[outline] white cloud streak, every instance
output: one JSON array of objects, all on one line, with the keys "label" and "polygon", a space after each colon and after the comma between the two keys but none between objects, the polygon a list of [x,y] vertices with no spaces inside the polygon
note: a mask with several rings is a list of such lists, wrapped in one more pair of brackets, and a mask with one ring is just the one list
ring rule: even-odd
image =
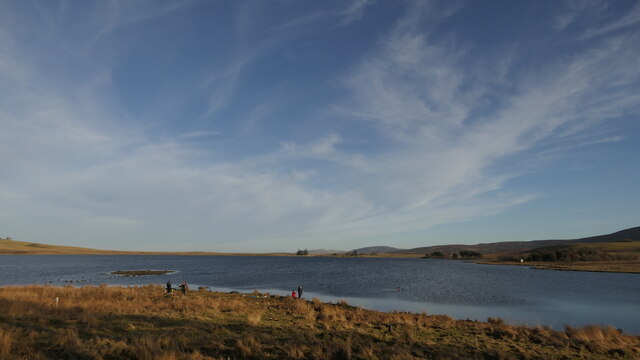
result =
[{"label": "white cloud streak", "polygon": [[635,3],[628,13],[623,16],[612,21],[605,25],[596,28],[590,29],[584,34],[583,39],[587,39],[598,36],[607,34],[623,29],[627,27],[634,26],[640,24],[640,4]]},{"label": "white cloud streak", "polygon": [[362,17],[366,7],[372,4],[374,0],[351,0],[346,9],[340,13],[341,19],[341,25],[347,25],[353,22],[360,20]]},{"label": "white cloud streak", "polygon": [[147,0],[128,1],[122,0],[108,0],[101,3],[95,16],[100,20],[96,23],[102,24],[102,28],[97,33],[95,38],[96,40],[128,24],[137,23],[156,18],[168,15],[176,11],[201,3],[201,0],[184,0],[165,2],[158,2]]}]

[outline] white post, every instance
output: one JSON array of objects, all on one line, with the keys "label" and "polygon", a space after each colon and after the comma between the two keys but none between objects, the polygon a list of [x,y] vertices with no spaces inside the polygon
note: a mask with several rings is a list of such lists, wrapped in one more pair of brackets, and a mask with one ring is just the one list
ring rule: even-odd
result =
[{"label": "white post", "polygon": [[56,297],[55,302],[56,300],[56,310],[58,308],[59,298],[60,297]]}]

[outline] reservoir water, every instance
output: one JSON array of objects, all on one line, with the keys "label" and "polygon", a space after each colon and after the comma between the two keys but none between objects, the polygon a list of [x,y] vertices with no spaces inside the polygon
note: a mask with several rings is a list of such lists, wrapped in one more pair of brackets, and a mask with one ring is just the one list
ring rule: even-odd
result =
[{"label": "reservoir water", "polygon": [[[301,284],[304,289],[304,297],[334,302],[344,299],[350,304],[381,311],[406,311],[448,315],[458,319],[485,320],[489,317],[499,317],[511,324],[546,325],[560,330],[566,325],[579,326],[589,324],[612,325],[629,333],[640,334],[640,274],[627,274],[534,270],[526,267],[472,264],[459,261],[423,259],[299,257],[237,256],[68,255],[0,255],[0,286],[36,284],[85,286],[104,284],[126,286],[152,283],[162,285],[169,280],[176,286],[182,281],[187,281],[192,289],[206,285],[212,290],[249,292],[255,289],[273,294],[288,295]],[[144,270],[148,269],[168,269],[177,271],[168,275],[125,277],[110,275],[111,270]]]}]

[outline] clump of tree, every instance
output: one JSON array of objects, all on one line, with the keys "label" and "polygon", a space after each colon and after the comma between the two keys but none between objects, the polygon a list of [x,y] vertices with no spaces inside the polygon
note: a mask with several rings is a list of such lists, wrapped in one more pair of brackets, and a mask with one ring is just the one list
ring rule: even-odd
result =
[{"label": "clump of tree", "polygon": [[499,260],[510,261],[520,261],[520,259],[530,262],[589,262],[604,261],[627,260],[637,260],[638,256],[627,254],[613,254],[603,250],[584,247],[575,247],[568,246],[564,247],[547,247],[530,250],[528,252],[500,257]]},{"label": "clump of tree", "polygon": [[593,261],[629,260],[634,260],[638,258],[636,256],[621,254],[611,254],[606,251],[587,248],[578,248],[566,247],[568,248],[548,249],[536,249],[531,251],[524,259],[527,261],[534,261],[551,262],[555,261],[568,262]]},{"label": "clump of tree", "polygon": [[459,253],[460,258],[467,259],[475,259],[482,258],[482,254],[476,251],[470,250],[460,250]]},{"label": "clump of tree", "polygon": [[300,256],[304,256],[308,255],[308,251],[307,249],[301,250],[299,248],[296,254],[296,255]]},{"label": "clump of tree", "polygon": [[344,254],[347,256],[354,256],[354,257],[359,255],[356,249],[350,251]]},{"label": "clump of tree", "polygon": [[425,254],[422,258],[434,258],[441,259],[446,257],[446,256],[443,252],[439,251],[433,251],[433,252]]},{"label": "clump of tree", "polygon": [[447,259],[449,258],[452,259],[477,259],[482,258],[482,254],[478,252],[470,250],[463,250],[457,253],[447,253],[440,251],[434,251],[430,253],[424,255],[423,258]]}]

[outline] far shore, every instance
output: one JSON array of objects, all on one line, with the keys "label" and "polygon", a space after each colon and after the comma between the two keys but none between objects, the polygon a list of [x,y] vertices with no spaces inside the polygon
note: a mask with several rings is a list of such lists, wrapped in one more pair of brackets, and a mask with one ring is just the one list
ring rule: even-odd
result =
[{"label": "far shore", "polygon": [[[95,249],[24,242],[7,239],[0,239],[0,255],[152,255],[175,256],[256,256],[307,257],[354,258],[346,253],[318,254],[300,255],[284,252],[258,253],[233,253],[196,251],[180,252],[133,251],[99,250]],[[477,259],[446,259],[453,261],[468,261],[480,264],[495,265],[527,266],[535,269],[569,271],[604,272],[640,274],[640,260],[627,260],[562,262],[558,261],[550,262],[526,262],[504,261],[498,260],[496,254],[488,254],[484,257]],[[381,253],[372,253],[358,254],[357,257],[381,258],[423,258],[426,254],[416,253]]]},{"label": "far shore", "polygon": [[489,265],[499,265],[526,266],[534,269],[545,270],[568,271],[601,272],[624,273],[635,274],[640,274],[640,261],[608,261],[586,262],[575,262],[571,263],[567,262],[520,262],[489,260],[475,260],[474,263]]}]

